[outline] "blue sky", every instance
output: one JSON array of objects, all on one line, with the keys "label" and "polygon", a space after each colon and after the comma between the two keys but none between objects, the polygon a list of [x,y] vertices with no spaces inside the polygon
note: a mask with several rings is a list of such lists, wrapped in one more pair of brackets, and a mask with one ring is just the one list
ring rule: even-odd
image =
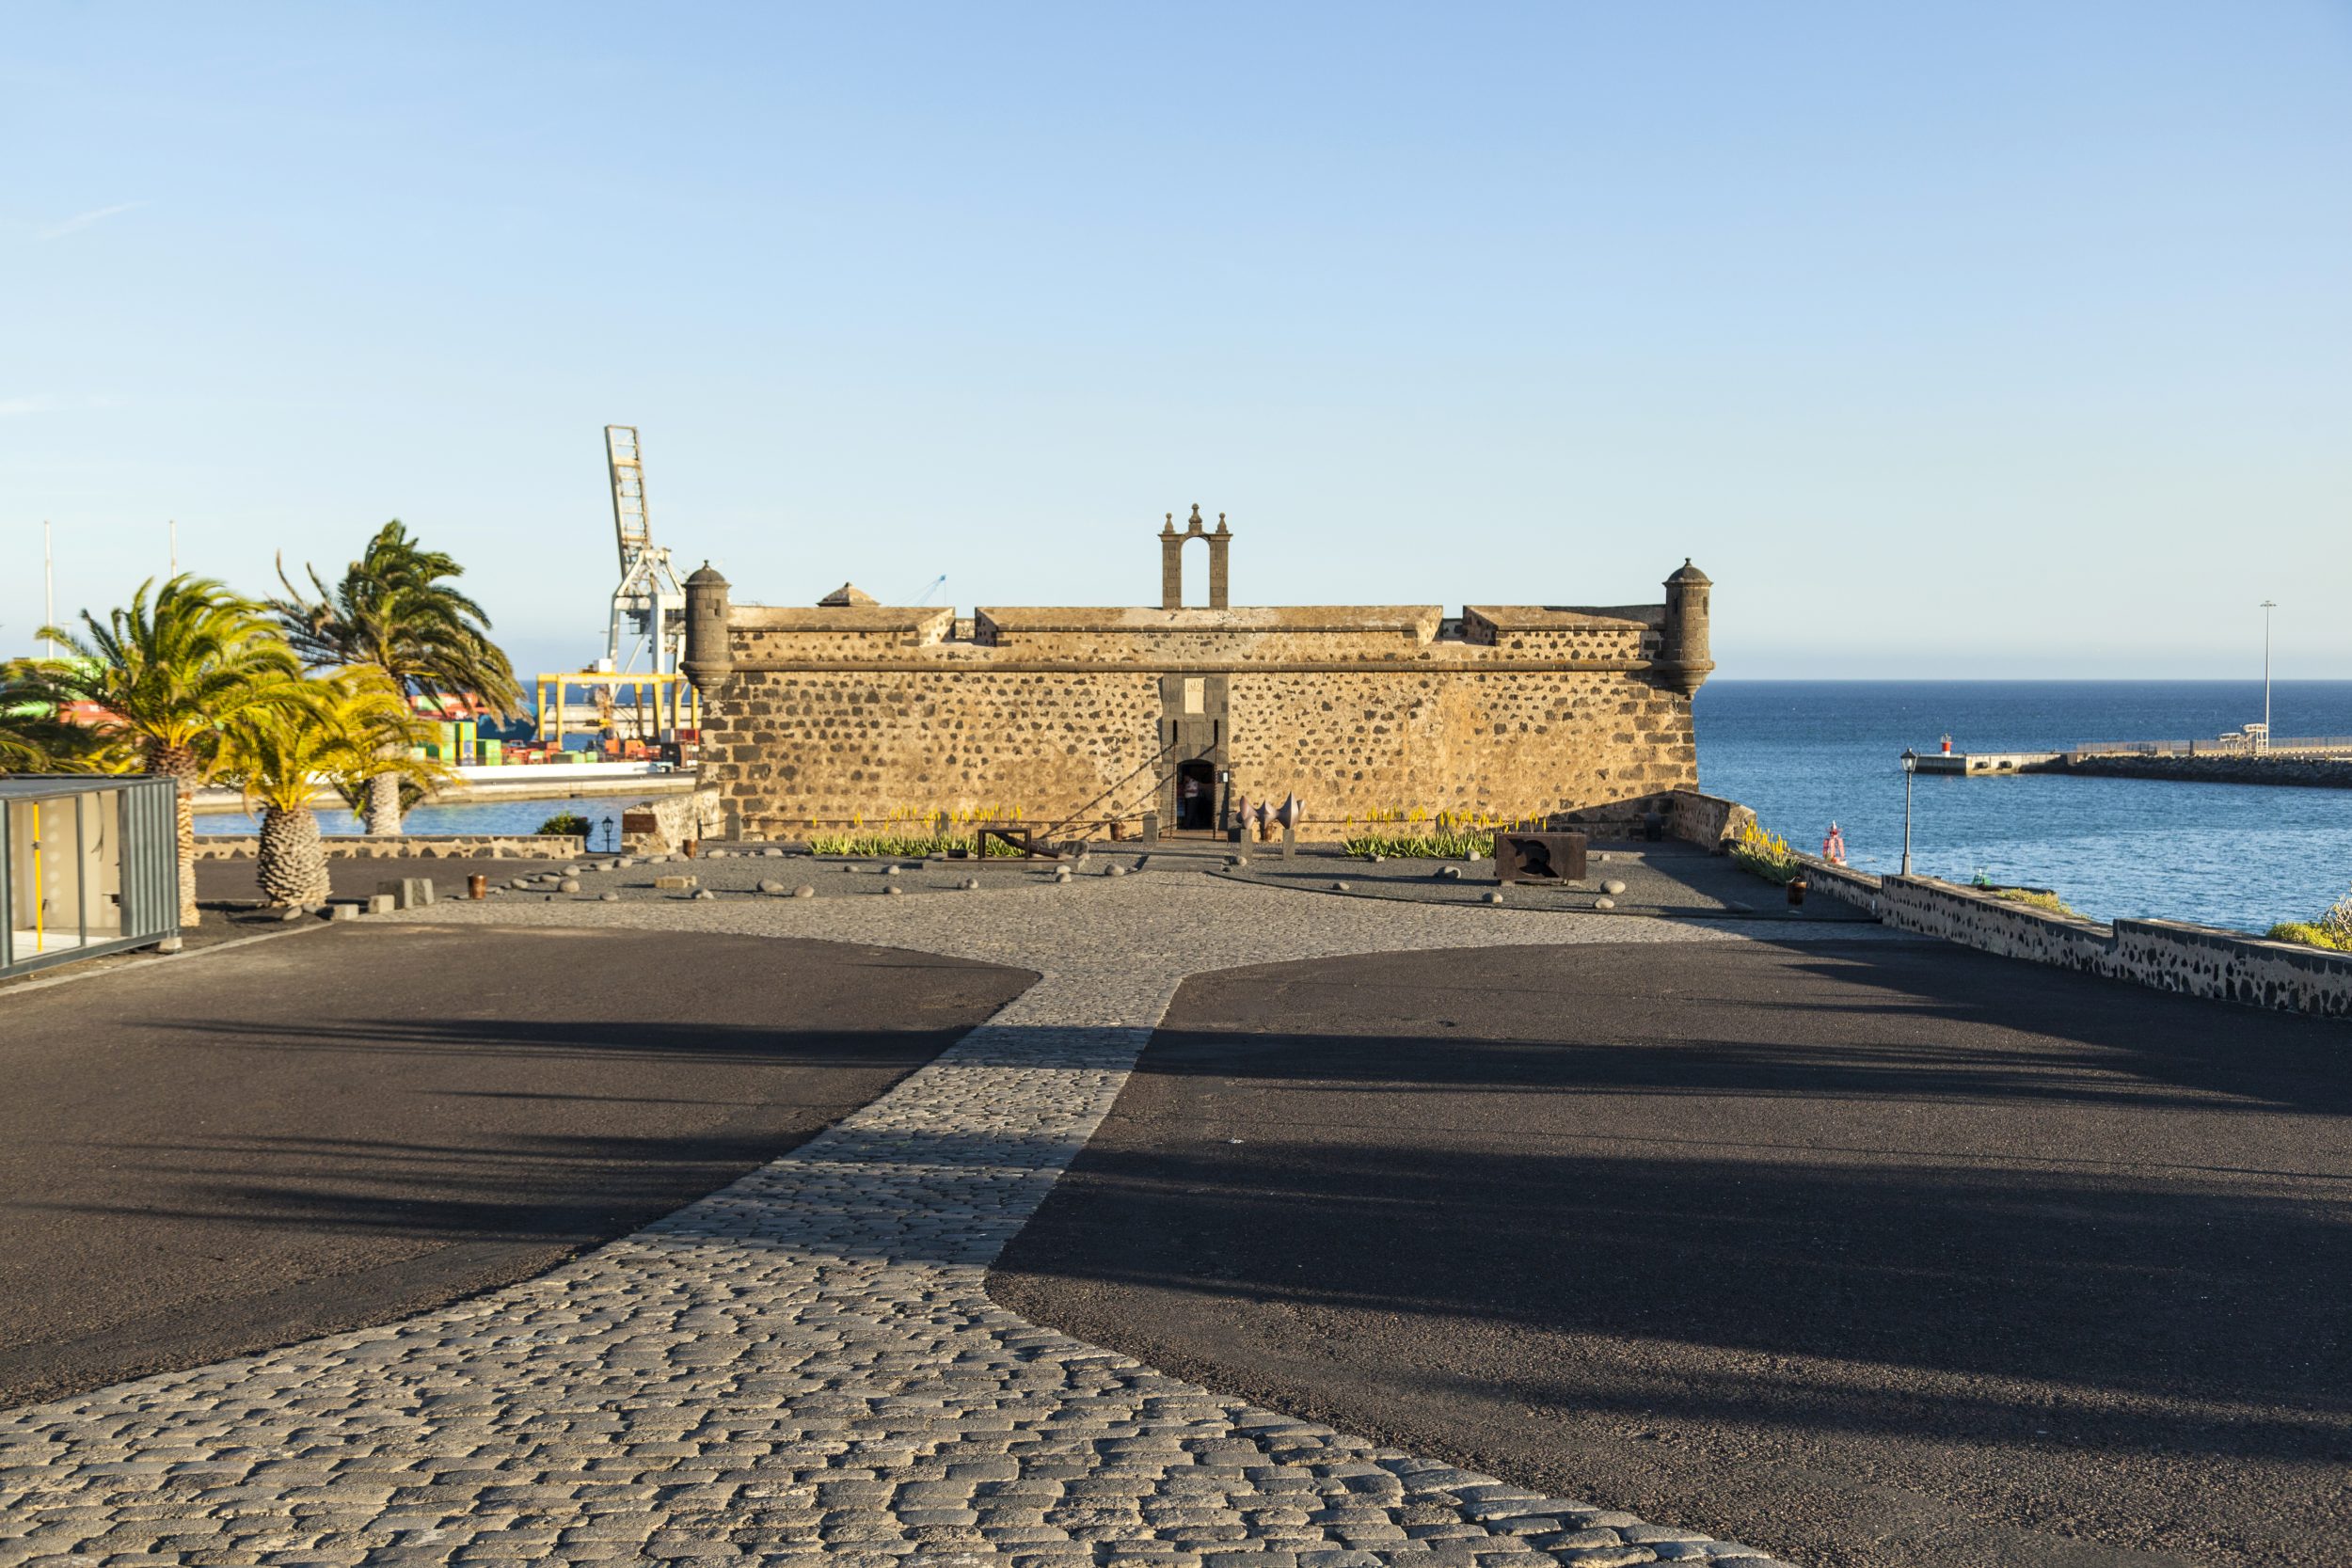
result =
[{"label": "blue sky", "polygon": [[642,427],[656,535],[767,602],[808,602],[845,579],[902,602],[944,572],[955,604],[1150,602],[1162,513],[1230,513],[1240,602],[1616,602],[1642,599],[1688,554],[1717,578],[1717,654],[1725,675],[2248,675],[2259,668],[2261,598],[2276,597],[2281,675],[2352,676],[2352,6],[2041,4],[1104,8],[15,5],[0,55],[0,653],[31,646],[42,518],[57,525],[59,610],[113,604],[166,562],[167,518],[180,521],[181,562],[262,590],[275,551],[337,568],[390,515],[459,554],[522,664],[567,665],[598,653],[613,562],[600,427]]}]

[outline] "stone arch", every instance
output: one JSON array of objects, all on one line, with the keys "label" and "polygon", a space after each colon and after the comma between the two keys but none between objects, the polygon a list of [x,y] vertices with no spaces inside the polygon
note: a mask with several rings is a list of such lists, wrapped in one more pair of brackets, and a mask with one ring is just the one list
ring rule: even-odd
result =
[{"label": "stone arch", "polygon": [[1232,537],[1222,512],[1214,532],[1205,528],[1199,504],[1194,502],[1185,531],[1176,531],[1172,513],[1167,514],[1164,528],[1159,536],[1162,553],[1162,609],[1168,610],[1183,609],[1183,553],[1185,544],[1196,538],[1207,541],[1210,560],[1209,609],[1221,610],[1229,607],[1228,552]]}]

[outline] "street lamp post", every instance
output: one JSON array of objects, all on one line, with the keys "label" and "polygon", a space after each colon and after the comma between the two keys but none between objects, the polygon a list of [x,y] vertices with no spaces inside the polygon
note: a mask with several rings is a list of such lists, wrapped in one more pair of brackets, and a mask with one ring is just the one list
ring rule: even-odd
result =
[{"label": "street lamp post", "polygon": [[2269,748],[2271,715],[2271,612],[2277,608],[2275,602],[2265,599],[2260,607],[2265,611],[2265,643],[2264,714],[2262,738],[2262,750],[2266,753]]},{"label": "street lamp post", "polygon": [[1906,748],[1900,759],[1905,778],[1905,814],[1901,868],[1901,875],[1908,878],[1912,872],[1913,783],[1915,773],[1917,755],[1914,750]]}]

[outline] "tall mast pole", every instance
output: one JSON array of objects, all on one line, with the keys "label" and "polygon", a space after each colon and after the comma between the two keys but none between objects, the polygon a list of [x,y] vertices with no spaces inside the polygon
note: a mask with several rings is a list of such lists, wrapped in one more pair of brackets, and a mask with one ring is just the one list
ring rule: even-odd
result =
[{"label": "tall mast pole", "polygon": [[176,547],[177,532],[176,518],[168,522],[169,533],[169,563],[170,575],[176,578],[177,574],[177,551]]},{"label": "tall mast pole", "polygon": [[[54,561],[52,546],[52,525],[48,519],[43,520],[44,556],[44,628],[56,626],[54,597]],[[44,638],[48,657],[54,659],[56,656],[56,646],[54,640]]]},{"label": "tall mast pole", "polygon": [[2263,751],[2270,751],[2270,612],[2280,607],[2269,599],[2264,599],[2263,605]]}]

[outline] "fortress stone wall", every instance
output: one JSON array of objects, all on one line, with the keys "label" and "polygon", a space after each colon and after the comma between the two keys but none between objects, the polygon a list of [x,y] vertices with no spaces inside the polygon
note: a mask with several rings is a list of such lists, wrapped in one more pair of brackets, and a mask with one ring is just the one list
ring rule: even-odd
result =
[{"label": "fortress stone wall", "polygon": [[[879,607],[847,588],[812,609],[733,605],[727,582],[708,566],[689,578],[687,672],[704,695],[703,770],[738,832],[773,838],[930,812],[1019,816],[1031,825],[1139,823],[1146,811],[1173,832],[1185,814],[1184,781],[1221,826],[1237,801],[1298,796],[1308,810],[1303,836],[1329,838],[1374,814],[1448,811],[1516,818],[1635,816],[1698,781],[1690,700],[1708,672],[1708,580],[1686,562],[1659,604],[1581,608],[1474,605],[1451,617],[1437,606],[1227,607],[1220,570],[1207,608],[1180,608],[1180,569],[1166,568],[1162,608],[982,608],[963,621],[948,609]],[[1222,567],[1227,534],[1220,518],[1212,557]],[[1161,542],[1204,536],[1197,511],[1188,531]]]}]

